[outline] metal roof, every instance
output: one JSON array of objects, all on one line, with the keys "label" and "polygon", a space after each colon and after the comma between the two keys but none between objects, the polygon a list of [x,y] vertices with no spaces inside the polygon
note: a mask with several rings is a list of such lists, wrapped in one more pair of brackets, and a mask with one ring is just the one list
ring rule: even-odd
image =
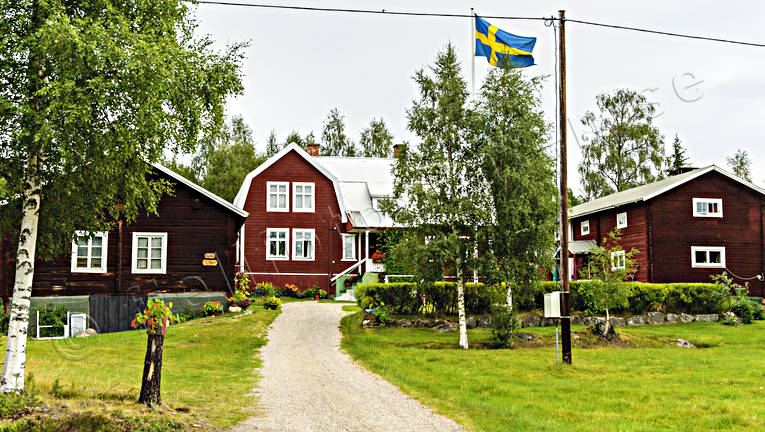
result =
[{"label": "metal roof", "polygon": [[645,201],[662,194],[696,178],[713,171],[717,172],[734,180],[760,193],[765,195],[765,190],[722,169],[714,165],[711,165],[706,167],[700,168],[677,175],[652,183],[617,192],[579,205],[572,208],[569,213],[569,219],[587,215],[636,202]]},{"label": "metal roof", "polygon": [[[576,255],[590,254],[591,249],[597,246],[596,242],[593,240],[569,240],[568,245],[569,253]],[[560,251],[560,247],[558,247],[555,252],[553,256],[557,257]]]}]

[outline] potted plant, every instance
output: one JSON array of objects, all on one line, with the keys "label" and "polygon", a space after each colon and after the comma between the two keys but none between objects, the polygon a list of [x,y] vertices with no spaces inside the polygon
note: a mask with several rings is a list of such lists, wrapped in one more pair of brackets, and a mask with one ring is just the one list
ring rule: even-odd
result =
[{"label": "potted plant", "polygon": [[386,254],[377,251],[372,254],[371,258],[374,264],[375,263],[383,263],[385,258],[386,258]]},{"label": "potted plant", "polygon": [[200,315],[205,316],[216,316],[224,312],[220,301],[209,301],[204,304],[200,310]]},{"label": "potted plant", "polygon": [[278,298],[274,296],[269,296],[267,297],[266,297],[263,304],[265,309],[277,310],[281,304],[281,300]]}]

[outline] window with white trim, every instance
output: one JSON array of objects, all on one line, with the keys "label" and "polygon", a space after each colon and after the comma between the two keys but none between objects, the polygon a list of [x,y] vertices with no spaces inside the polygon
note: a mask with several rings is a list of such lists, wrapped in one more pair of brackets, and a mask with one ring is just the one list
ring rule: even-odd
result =
[{"label": "window with white trim", "polygon": [[693,217],[714,217],[723,218],[723,206],[722,199],[710,198],[692,198],[693,206]]},{"label": "window with white trim", "polygon": [[627,219],[627,212],[621,212],[623,213],[618,213],[616,217],[616,225],[618,229],[626,228],[628,226]]},{"label": "window with white trim", "polygon": [[585,235],[589,235],[590,233],[590,222],[589,220],[585,220],[580,223],[580,234],[584,236]]},{"label": "window with white trim", "polygon": [[274,212],[289,212],[289,182],[272,182],[268,181],[266,186],[267,188],[267,211]]},{"label": "window with white trim", "polygon": [[725,247],[707,246],[691,246],[691,262],[693,268],[726,268]]},{"label": "window with white trim", "polygon": [[618,270],[622,270],[626,268],[626,254],[624,250],[617,251],[611,252],[612,271]]},{"label": "window with white trim", "polygon": [[132,240],[132,273],[143,274],[166,274],[167,249],[167,232],[134,232]]},{"label": "window with white trim", "polygon": [[314,195],[315,197],[315,184],[311,182],[293,182],[293,211],[298,212],[314,212],[315,202]]},{"label": "window with white trim", "polygon": [[288,246],[289,228],[267,228],[266,233],[266,260],[289,260],[289,248]]},{"label": "window with white trim", "polygon": [[314,260],[315,242],[315,229],[293,229],[292,233],[293,237],[293,260]]},{"label": "window with white trim", "polygon": [[356,261],[356,249],[355,234],[347,234],[343,233],[342,236],[343,253],[342,258],[343,261]]},{"label": "window with white trim", "polygon": [[75,234],[75,239],[72,243],[71,272],[76,273],[105,273],[107,269],[108,232],[98,232],[91,234],[85,231],[77,231]]}]

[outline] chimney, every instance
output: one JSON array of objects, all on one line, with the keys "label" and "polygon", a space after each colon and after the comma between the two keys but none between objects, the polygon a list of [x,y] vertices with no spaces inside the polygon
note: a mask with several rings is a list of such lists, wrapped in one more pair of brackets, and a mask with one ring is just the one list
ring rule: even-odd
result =
[{"label": "chimney", "polygon": [[312,143],[307,145],[307,153],[311,156],[319,156],[319,144],[315,143]]},{"label": "chimney", "polygon": [[406,144],[395,144],[393,147],[393,157],[397,159],[402,156],[403,156],[406,150]]}]

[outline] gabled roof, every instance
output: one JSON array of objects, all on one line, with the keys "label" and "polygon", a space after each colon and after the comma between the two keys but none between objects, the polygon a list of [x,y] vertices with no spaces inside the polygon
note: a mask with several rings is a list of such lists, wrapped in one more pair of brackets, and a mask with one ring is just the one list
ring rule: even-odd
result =
[{"label": "gabled roof", "polygon": [[347,216],[343,197],[340,191],[339,182],[336,176],[320,164],[304,150],[295,144],[290,144],[271,157],[246,176],[239,191],[234,200],[234,205],[239,208],[243,208],[251,186],[252,180],[261,173],[271,166],[285,155],[292,151],[296,152],[300,156],[332,182],[340,210],[341,216],[341,220],[343,223],[347,222]]},{"label": "gabled roof", "polygon": [[231,203],[215,194],[209,191],[168,168],[154,162],[153,167],[156,169],[172,178],[178,182],[185,185],[210,199],[227,210],[234,213],[243,218],[248,217],[249,213],[241,209],[236,207]]},{"label": "gabled roof", "polygon": [[765,195],[765,189],[761,188],[714,165],[711,165],[706,167],[700,168],[677,175],[669,177],[663,180],[614,193],[579,205],[572,208],[569,213],[569,218],[573,218],[587,215],[632,203],[648,200],[671,190],[675,188],[710,172],[717,172],[761,194]]}]

